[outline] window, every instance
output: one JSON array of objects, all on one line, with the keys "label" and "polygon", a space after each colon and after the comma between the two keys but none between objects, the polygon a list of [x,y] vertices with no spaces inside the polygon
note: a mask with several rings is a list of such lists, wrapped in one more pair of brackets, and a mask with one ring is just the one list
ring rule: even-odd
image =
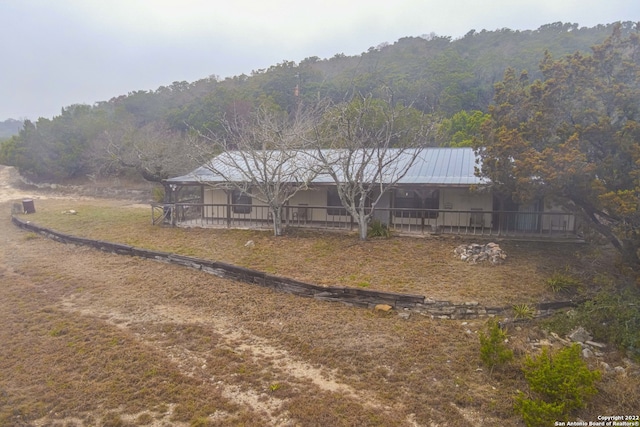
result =
[{"label": "window", "polygon": [[337,189],[333,188],[329,188],[327,191],[327,204],[328,208],[327,211],[327,215],[347,215],[347,211],[343,206],[338,193]]},{"label": "window", "polygon": [[439,190],[435,189],[419,190],[414,190],[398,189],[395,193],[394,207],[402,209],[414,209],[405,211],[394,210],[394,216],[409,218],[438,218],[438,211],[426,211],[429,210],[435,210],[439,209]]},{"label": "window", "polygon": [[245,193],[235,189],[232,193],[232,207],[233,213],[246,214],[251,213],[252,208],[251,203],[252,205],[252,200],[250,196]]}]

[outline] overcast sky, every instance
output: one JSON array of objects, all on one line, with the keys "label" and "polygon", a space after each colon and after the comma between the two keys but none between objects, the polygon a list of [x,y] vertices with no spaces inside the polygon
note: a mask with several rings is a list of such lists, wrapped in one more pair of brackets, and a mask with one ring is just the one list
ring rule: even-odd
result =
[{"label": "overcast sky", "polygon": [[307,57],[329,58],[338,53],[356,55],[384,42],[392,43],[403,37],[434,33],[441,36],[461,37],[471,30],[510,28],[514,30],[535,30],[542,25],[560,21],[588,27],[620,21],[640,21],[640,0],[632,0],[270,0],[0,0],[0,120],[45,117],[50,118],[59,114],[62,107],[78,103],[91,104],[136,90],[153,90],[176,81],[193,81],[213,75],[223,78],[269,67],[285,60],[298,62]]}]

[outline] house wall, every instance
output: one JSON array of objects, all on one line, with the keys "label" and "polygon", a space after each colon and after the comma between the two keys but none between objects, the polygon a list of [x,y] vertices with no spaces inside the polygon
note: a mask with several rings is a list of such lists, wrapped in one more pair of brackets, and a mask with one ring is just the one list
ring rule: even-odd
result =
[{"label": "house wall", "polygon": [[227,204],[227,196],[225,191],[216,189],[205,188],[204,193],[204,198],[203,203],[208,204]]},{"label": "house wall", "polygon": [[477,227],[485,227],[490,228],[492,219],[491,211],[493,210],[493,197],[491,193],[485,192],[472,191],[467,188],[445,188],[441,190],[441,209],[456,211],[476,211],[479,213],[456,213],[448,216],[450,217],[444,221],[444,225],[462,224]]},{"label": "house wall", "polygon": [[388,210],[391,206],[393,194],[390,190],[381,196],[377,204],[377,209],[374,213],[374,219],[379,221],[383,224],[389,225],[393,220],[392,213]]},{"label": "house wall", "polygon": [[[451,210],[451,213],[441,212],[437,218],[424,218],[425,225],[438,226],[458,226],[462,224],[489,227],[491,226],[492,196],[488,193],[471,192],[466,188],[441,188],[439,196],[439,209]],[[283,215],[283,219],[297,220],[301,218],[301,213],[306,212],[306,221],[337,222],[349,223],[351,219],[349,215],[328,215],[326,209],[318,207],[327,205],[327,187],[322,186],[298,192],[289,202],[288,218]],[[205,217],[225,218],[227,214],[227,195],[224,190],[207,188],[204,191],[204,205],[221,205],[219,206],[205,206]],[[390,214],[389,209],[391,205],[392,194],[390,193],[379,202],[376,217],[386,223],[390,222],[395,225],[421,225],[422,218],[404,218]],[[232,218],[268,219],[268,209],[253,208],[251,214],[231,213]],[[454,212],[476,210],[486,212],[478,214],[471,214],[467,212]],[[256,205],[263,204],[253,199],[252,203]]]},{"label": "house wall", "polygon": [[[438,214],[435,218],[416,218],[397,216],[393,213],[394,193],[390,192],[381,200],[374,216],[383,222],[395,227],[429,227],[433,230],[443,227],[468,227],[490,229],[499,225],[491,222],[498,217],[492,214],[494,205],[491,193],[472,191],[464,187],[441,187],[439,191]],[[500,228],[524,232],[542,233],[573,232],[576,226],[575,217],[567,212],[558,204],[547,203],[528,206],[521,206],[517,209],[522,212],[511,220],[504,220]],[[330,227],[348,226],[353,221],[349,215],[328,215],[326,207],[327,201],[328,186],[320,186],[307,190],[298,192],[289,202],[289,207],[283,211],[283,221],[295,221],[313,222],[322,228],[322,223]],[[227,207],[227,193],[222,189],[205,188],[203,201],[205,205],[204,217],[221,219],[230,214],[230,219],[259,220],[269,220],[269,210],[265,207],[257,207],[263,203],[252,199],[253,207],[250,213],[235,213],[232,208]]]},{"label": "house wall", "polygon": [[[308,190],[300,191],[293,196],[289,201],[290,211],[290,219],[293,219],[294,213],[296,213],[298,209],[302,209],[306,210],[306,221],[326,221],[332,216],[328,216],[326,209],[312,208],[307,208],[307,206],[326,206],[327,202],[327,187],[316,187]],[[348,220],[347,217],[339,216],[337,218],[344,218],[341,220]]]},{"label": "house wall", "polygon": [[[307,206],[326,206],[327,202],[327,187],[318,187],[307,190],[300,191],[293,196],[289,202],[289,209],[282,212],[283,220],[293,220],[300,219],[300,214],[305,211],[307,221],[350,221],[350,216],[335,216],[327,215],[326,209],[309,207]],[[204,217],[215,218],[225,218],[227,215],[227,195],[224,190],[218,189],[206,188],[204,191],[204,198],[203,203],[206,205],[221,205],[219,206],[205,206],[204,213]],[[260,208],[254,207],[249,214],[235,213],[231,209],[231,218],[241,219],[246,218],[261,220],[266,220],[269,216],[268,208]],[[263,205],[262,202],[252,199],[252,204],[257,205]],[[288,211],[288,219],[286,216]]]},{"label": "house wall", "polygon": [[[452,226],[466,226],[483,227],[487,228],[491,227],[491,223],[493,203],[492,195],[487,192],[474,192],[465,187],[458,188],[439,188],[439,209],[444,210],[435,218],[424,218],[424,224],[431,227]],[[392,219],[394,225],[406,225],[417,226],[422,224],[422,218],[404,218],[393,216]],[[459,211],[470,211],[472,210],[480,213],[458,212]]]},{"label": "house wall", "polygon": [[[204,194],[203,203],[206,205],[227,205],[227,195],[225,191],[220,189],[204,188]],[[205,206],[204,211],[204,217],[211,218],[225,218],[227,215],[227,210],[226,206]]]}]

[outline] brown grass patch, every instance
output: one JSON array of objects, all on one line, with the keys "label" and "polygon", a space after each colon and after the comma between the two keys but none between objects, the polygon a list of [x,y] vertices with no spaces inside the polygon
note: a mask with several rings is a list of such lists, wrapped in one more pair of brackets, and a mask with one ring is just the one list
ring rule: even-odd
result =
[{"label": "brown grass patch", "polygon": [[[104,201],[67,203],[55,200],[39,201],[38,212],[29,218],[38,224],[71,234],[224,262],[320,285],[346,286],[423,295],[430,298],[458,302],[477,301],[485,305],[509,305],[553,300],[557,297],[545,283],[555,271],[566,271],[587,279],[599,271],[587,260],[611,255],[601,253],[594,254],[593,248],[582,244],[537,242],[499,241],[509,257],[504,265],[467,264],[454,257],[453,248],[465,242],[487,243],[487,238],[471,240],[450,236],[400,237],[359,241],[354,234],[318,232],[292,229],[283,237],[273,237],[268,231],[216,229],[189,229],[152,226],[150,222],[150,208],[132,208],[127,204]],[[77,210],[77,216],[61,213],[69,209]],[[249,239],[255,243],[252,247],[244,246]]]},{"label": "brown grass patch", "polygon": [[[514,391],[527,387],[515,363],[491,374],[480,363],[478,333],[485,321],[440,321],[416,315],[405,321],[399,316],[295,297],[242,283],[232,282],[185,268],[60,244],[15,228],[5,218],[0,249],[0,425],[132,425],[355,426],[419,426],[519,425],[511,409]],[[576,269],[594,264],[605,275],[606,261],[584,246],[562,246],[557,250],[520,243],[500,242],[511,257],[504,266],[469,266],[451,257],[458,240],[441,238],[378,240],[362,243],[350,235],[291,234],[279,240],[261,232],[226,230],[187,230],[151,227],[148,209],[126,208],[123,202],[99,201],[88,203],[37,200],[37,213],[27,218],[39,224],[73,234],[215,259],[317,283],[346,284],[368,280],[371,288],[420,293],[444,299],[477,300],[485,304],[551,298],[542,280],[558,267]],[[606,378],[599,396],[588,409],[578,414],[583,418],[638,406],[637,380],[630,378]],[[542,336],[534,321],[509,334],[524,350],[529,339]],[[76,217],[60,213],[70,208],[79,211]],[[256,241],[253,249],[243,247],[248,239]],[[593,273],[587,270],[580,276],[586,281]],[[537,290],[525,290],[524,281]]]}]

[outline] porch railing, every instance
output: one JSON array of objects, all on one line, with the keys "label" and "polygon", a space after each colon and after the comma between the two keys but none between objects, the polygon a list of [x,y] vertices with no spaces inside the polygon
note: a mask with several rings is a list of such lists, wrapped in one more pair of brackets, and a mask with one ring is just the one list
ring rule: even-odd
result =
[{"label": "porch railing", "polygon": [[[437,234],[441,233],[463,235],[496,236],[514,236],[569,238],[576,238],[577,223],[574,214],[563,212],[539,212],[464,210],[389,208],[375,208],[373,219],[388,225],[391,230],[399,233],[422,234]],[[187,203],[156,204],[152,204],[152,223],[189,227],[261,228],[268,229],[273,227],[272,213],[267,205],[242,205]],[[340,207],[330,206],[290,205],[283,207],[281,220],[285,227],[299,227],[323,229],[357,230],[357,222]]]}]

